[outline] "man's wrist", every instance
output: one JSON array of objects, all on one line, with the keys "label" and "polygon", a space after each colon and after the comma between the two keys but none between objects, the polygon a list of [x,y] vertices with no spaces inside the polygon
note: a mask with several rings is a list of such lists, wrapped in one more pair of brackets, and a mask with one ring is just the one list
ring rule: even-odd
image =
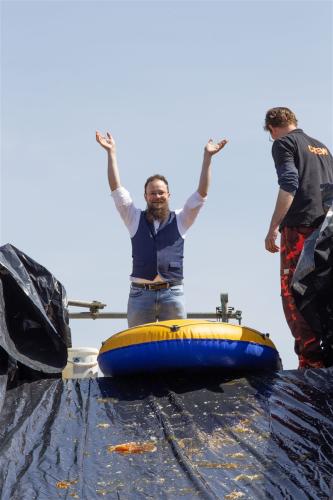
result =
[{"label": "man's wrist", "polygon": [[211,164],[211,161],[212,155],[209,155],[211,154],[205,152],[204,154],[203,161],[203,168],[209,168]]},{"label": "man's wrist", "polygon": [[108,150],[107,153],[108,157],[112,159],[113,160],[117,159],[116,158],[116,152],[114,151]]},{"label": "man's wrist", "polygon": [[277,223],[272,224],[272,222],[269,228],[269,233],[273,233],[278,232],[279,228],[279,225],[281,224],[275,224]]}]

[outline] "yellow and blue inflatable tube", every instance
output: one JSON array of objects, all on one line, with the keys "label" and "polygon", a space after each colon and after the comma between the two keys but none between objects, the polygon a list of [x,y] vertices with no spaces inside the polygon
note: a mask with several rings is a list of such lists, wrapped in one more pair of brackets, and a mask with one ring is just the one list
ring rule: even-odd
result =
[{"label": "yellow and blue inflatable tube", "polygon": [[210,368],[223,369],[230,371],[247,371],[268,370],[275,371],[281,368],[281,363],[278,352],[274,344],[266,335],[247,327],[226,323],[203,320],[194,320],[172,320],[140,325],[117,333],[103,343],[98,356],[99,367],[105,376],[112,376],[127,375],[135,373],[148,373],[184,369],[201,370]]}]

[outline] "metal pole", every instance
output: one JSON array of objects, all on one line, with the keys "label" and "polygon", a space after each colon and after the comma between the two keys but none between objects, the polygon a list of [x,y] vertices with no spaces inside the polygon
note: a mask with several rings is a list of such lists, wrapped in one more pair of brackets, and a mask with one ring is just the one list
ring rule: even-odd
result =
[{"label": "metal pole", "polygon": [[[123,312],[99,312],[107,305],[98,301],[86,302],[88,301],[69,300],[67,305],[77,307],[84,307],[90,310],[87,312],[69,312],[69,319],[127,319],[127,313]],[[220,298],[221,306],[217,307],[215,312],[206,312],[188,313],[186,318],[193,319],[216,319],[227,323],[230,319],[237,319],[239,324],[241,324],[242,312],[237,309],[234,313],[234,308],[228,306],[228,293],[221,293]]]},{"label": "metal pole", "polygon": [[[126,319],[128,315],[124,312],[113,312],[115,313],[108,312],[104,312],[100,313],[100,312],[95,313],[87,312],[75,313],[71,312],[68,317],[71,319]],[[208,319],[216,319],[216,313],[208,313],[200,312],[198,313],[187,313],[187,318]]]}]

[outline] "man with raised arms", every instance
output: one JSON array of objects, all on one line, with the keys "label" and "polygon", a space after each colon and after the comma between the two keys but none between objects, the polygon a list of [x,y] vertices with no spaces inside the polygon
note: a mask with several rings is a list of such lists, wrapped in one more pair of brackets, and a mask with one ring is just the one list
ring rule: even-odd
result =
[{"label": "man with raised arms", "polygon": [[184,240],[188,230],[195,220],[206,199],[209,187],[211,175],[211,162],[212,156],[218,153],[226,144],[228,140],[223,140],[217,143],[209,140],[205,147],[199,185],[197,191],[190,196],[182,209],[170,212],[169,205],[170,193],[168,183],[164,176],[157,174],[148,178],[144,187],[144,195],[147,205],[145,210],[136,208],[129,193],[121,184],[117,161],[115,140],[109,132],[104,136],[96,131],[96,141],[107,151],[108,165],[108,178],[112,196],[119,213],[127,228],[131,237],[133,263],[127,313],[129,327],[145,323],[186,317],[183,284],[183,268]]}]

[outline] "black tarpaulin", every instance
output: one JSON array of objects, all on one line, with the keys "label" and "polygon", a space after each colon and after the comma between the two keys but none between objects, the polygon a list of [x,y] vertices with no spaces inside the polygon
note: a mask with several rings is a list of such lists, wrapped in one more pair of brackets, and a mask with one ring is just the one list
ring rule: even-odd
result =
[{"label": "black tarpaulin", "polygon": [[67,347],[71,347],[71,337],[68,317],[66,293],[61,283],[44,267],[10,244],[0,247],[0,365],[2,373],[14,368],[15,363],[21,366],[27,378],[34,373],[60,374],[67,362]]},{"label": "black tarpaulin", "polygon": [[228,381],[217,374],[204,377],[183,375],[119,380],[108,378],[77,380],[44,380],[22,385],[2,393],[4,397],[0,420],[0,487],[3,499],[13,500],[93,498],[126,499],[180,499],[206,498],[211,499],[329,499],[333,468],[333,371],[329,369],[286,371],[268,375],[250,376]]},{"label": "black tarpaulin", "polygon": [[327,361],[327,366],[333,365],[333,249],[333,210],[332,197],[333,185],[324,185],[327,187],[323,191],[323,199],[324,203],[331,203],[323,223],[319,228],[310,235],[305,242],[304,247],[296,268],[292,283],[292,289],[294,298],[298,309],[321,341]]}]

